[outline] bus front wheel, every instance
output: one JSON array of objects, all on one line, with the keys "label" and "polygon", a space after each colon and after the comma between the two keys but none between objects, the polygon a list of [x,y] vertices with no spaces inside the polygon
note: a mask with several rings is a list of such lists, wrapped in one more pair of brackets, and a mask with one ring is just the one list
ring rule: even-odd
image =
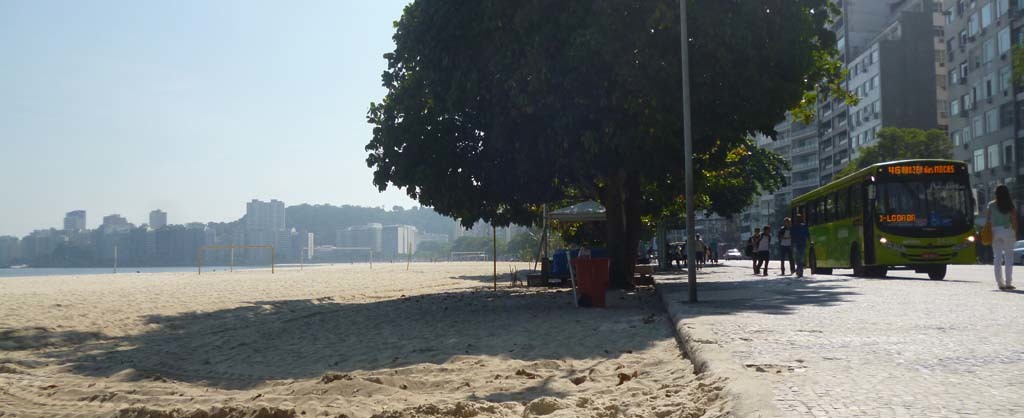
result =
[{"label": "bus front wheel", "polygon": [[814,247],[812,246],[809,250],[809,262],[811,274],[817,274],[832,275],[832,268],[818,268],[817,266],[816,259]]},{"label": "bus front wheel", "polygon": [[933,267],[928,271],[928,275],[931,280],[942,280],[945,278],[947,271],[947,265],[942,265]]}]

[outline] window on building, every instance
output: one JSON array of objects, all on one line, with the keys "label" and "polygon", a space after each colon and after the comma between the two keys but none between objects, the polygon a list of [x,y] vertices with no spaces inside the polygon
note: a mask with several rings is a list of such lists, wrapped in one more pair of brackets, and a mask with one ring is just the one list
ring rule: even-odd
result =
[{"label": "window on building", "polygon": [[1014,145],[1013,140],[1007,140],[1002,143],[1003,154],[1002,152],[1003,164],[1006,166],[1012,166],[1014,161]]},{"label": "window on building", "polygon": [[982,116],[975,116],[973,119],[973,132],[976,138],[983,136],[986,132],[984,129],[984,120]]},{"label": "window on building", "polygon": [[879,50],[874,48],[871,52],[870,57],[870,62],[874,63],[879,61]]},{"label": "window on building", "polygon": [[969,126],[965,126],[962,131],[963,133],[963,143],[966,144],[971,142],[972,138],[972,134],[971,127]]},{"label": "window on building", "polygon": [[995,58],[996,54],[996,47],[995,40],[991,38],[984,41],[983,54],[983,62],[987,63],[991,61]]},{"label": "window on building", "polygon": [[981,10],[981,28],[985,28],[992,24],[993,18],[993,3],[991,2],[984,5]]},{"label": "window on building", "polygon": [[1007,14],[1009,10],[1009,0],[996,0],[996,17],[1000,17]]},{"label": "window on building", "polygon": [[960,72],[959,76],[961,80],[966,81],[969,70],[969,63],[965,61],[965,62],[960,63]]},{"label": "window on building", "polygon": [[999,31],[997,38],[998,44],[998,51],[1000,55],[1006,54],[1010,50],[1011,44],[1010,28],[1008,26]]},{"label": "window on building", "polygon": [[959,38],[959,46],[962,48],[966,47],[968,40],[967,30],[965,29],[960,31]]},{"label": "window on building", "polygon": [[948,79],[949,85],[957,85],[959,82],[959,71],[955,69],[948,72]]},{"label": "window on building", "polygon": [[873,104],[872,107],[874,115],[874,118],[877,119],[881,116],[881,112],[882,110],[880,100],[876,100]]},{"label": "window on building", "polygon": [[961,97],[962,104],[961,104],[963,109],[966,110],[971,110],[973,107],[973,98],[971,94],[966,94]]},{"label": "window on building", "polygon": [[985,155],[983,149],[978,149],[973,152],[974,162],[973,164],[975,172],[979,172],[985,170]]},{"label": "window on building", "polygon": [[986,125],[986,132],[990,132],[989,133],[997,131],[999,128],[999,109],[991,109],[985,113]]},{"label": "window on building", "polygon": [[985,77],[983,81],[984,89],[984,95],[986,99],[992,97],[995,93],[995,84],[994,86],[995,80],[995,74],[990,74]]},{"label": "window on building", "polygon": [[960,146],[962,143],[962,132],[960,131],[953,131],[951,135],[954,146]]},{"label": "window on building", "polygon": [[956,116],[960,114],[960,101],[958,100],[953,100],[950,104],[950,115],[952,116]]},{"label": "window on building", "polygon": [[999,114],[1000,128],[1008,127],[1013,125],[1014,121],[1014,112],[1013,103],[1005,103],[1000,106],[999,110]]},{"label": "window on building", "polygon": [[975,36],[979,31],[979,20],[978,13],[974,13],[969,16],[968,23],[968,36]]},{"label": "window on building", "polygon": [[1001,162],[1000,157],[1000,144],[995,144],[987,147],[988,160],[988,164],[989,168],[995,168],[999,166]]}]

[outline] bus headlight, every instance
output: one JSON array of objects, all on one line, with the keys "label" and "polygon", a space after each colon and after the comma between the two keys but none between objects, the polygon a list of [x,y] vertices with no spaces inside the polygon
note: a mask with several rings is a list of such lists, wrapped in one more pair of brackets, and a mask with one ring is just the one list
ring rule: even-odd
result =
[{"label": "bus headlight", "polygon": [[972,235],[967,237],[967,241],[972,243],[976,241],[975,240],[976,238]]},{"label": "bus headlight", "polygon": [[892,250],[902,253],[906,251],[906,247],[905,246],[890,242],[886,237],[882,237],[878,240],[883,246]]},{"label": "bus headlight", "polygon": [[973,245],[976,240],[975,236],[971,235],[973,236],[968,236],[965,241],[958,244],[953,247],[954,252],[955,251],[959,251],[963,249]]}]

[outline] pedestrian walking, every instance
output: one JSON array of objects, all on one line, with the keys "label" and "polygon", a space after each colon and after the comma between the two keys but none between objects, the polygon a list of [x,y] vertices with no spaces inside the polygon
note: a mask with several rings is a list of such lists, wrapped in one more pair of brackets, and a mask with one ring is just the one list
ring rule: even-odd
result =
[{"label": "pedestrian walking", "polygon": [[780,251],[780,263],[781,271],[780,275],[786,275],[786,270],[785,266],[787,259],[789,262],[791,275],[795,270],[795,266],[792,249],[792,238],[791,233],[792,223],[791,218],[787,217],[784,220],[784,224],[780,229],[778,234]]},{"label": "pedestrian walking", "polygon": [[809,240],[809,231],[802,214],[796,214],[796,223],[790,230],[792,248],[794,252],[794,257],[796,264],[796,277],[803,277],[805,259],[807,248],[807,244]]},{"label": "pedestrian walking", "polygon": [[760,238],[761,232],[760,228],[755,228],[754,233],[748,238],[746,248],[746,255],[751,257],[752,262],[755,275],[759,273],[758,266],[757,247],[758,241]]},{"label": "pedestrian walking", "polygon": [[705,262],[705,249],[706,245],[702,239],[700,234],[695,234],[695,242],[694,253],[696,265],[699,269],[703,266]]},{"label": "pedestrian walking", "polygon": [[757,245],[757,256],[758,260],[755,265],[755,275],[758,274],[759,269],[764,276],[768,276],[768,266],[770,259],[771,229],[770,225],[766,225],[762,228],[762,232]]},{"label": "pedestrian walking", "polygon": [[[1015,288],[1012,284],[1012,277],[1014,258],[1013,248],[1016,241],[1018,227],[1016,216],[1016,209],[1007,186],[999,184],[995,193],[996,199],[990,202],[987,207],[986,222],[992,231],[993,260],[995,279],[1000,290],[1014,290]],[[1003,275],[1005,269],[1005,283]],[[1003,263],[1003,268],[999,265]]]}]

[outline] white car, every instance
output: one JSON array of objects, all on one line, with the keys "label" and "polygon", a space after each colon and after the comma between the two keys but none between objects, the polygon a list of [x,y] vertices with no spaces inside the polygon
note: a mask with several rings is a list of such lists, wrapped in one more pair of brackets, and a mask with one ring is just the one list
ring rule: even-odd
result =
[{"label": "white car", "polygon": [[1014,251],[1013,259],[1015,264],[1024,264],[1024,240],[1015,242],[1013,253]]},{"label": "white car", "polygon": [[743,258],[742,254],[740,250],[733,248],[735,249],[730,249],[725,252],[724,259],[727,260],[739,260]]}]

